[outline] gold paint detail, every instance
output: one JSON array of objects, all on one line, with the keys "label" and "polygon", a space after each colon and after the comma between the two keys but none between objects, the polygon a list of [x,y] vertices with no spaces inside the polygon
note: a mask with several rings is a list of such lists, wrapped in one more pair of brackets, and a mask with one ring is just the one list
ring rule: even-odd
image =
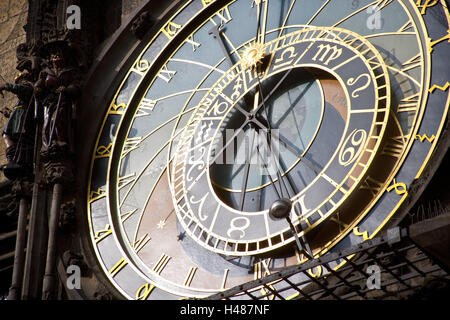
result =
[{"label": "gold paint detail", "polygon": [[101,187],[96,190],[92,190],[90,193],[89,198],[89,202],[92,202],[101,198],[105,197],[106,195],[104,187]]},{"label": "gold paint detail", "polygon": [[255,67],[259,64],[261,64],[264,57],[265,57],[265,53],[266,47],[263,43],[255,42],[250,44],[243,50],[242,57],[240,62],[241,64],[243,69],[245,69],[249,67]]},{"label": "gold paint detail", "polygon": [[257,280],[262,278],[271,274],[269,267],[271,260],[271,258],[269,258],[258,262],[254,264],[254,279]]},{"label": "gold paint detail", "polygon": [[431,7],[437,4],[438,2],[438,0],[417,0],[416,2],[416,6],[421,9],[420,13],[425,16],[427,8]]},{"label": "gold paint detail", "polygon": [[432,93],[437,89],[438,89],[444,92],[450,87],[450,82],[447,82],[444,86],[434,85],[429,89],[429,92]]},{"label": "gold paint detail", "polygon": [[95,232],[94,237],[95,242],[98,243],[104,239],[111,234],[112,234],[112,232],[111,228],[109,224],[107,224],[103,230],[98,230],[100,231]]},{"label": "gold paint detail", "polygon": [[376,179],[369,176],[364,180],[360,188],[362,190],[368,190],[372,195],[374,197],[376,196],[378,192],[382,187],[384,183],[383,181],[380,181]]},{"label": "gold paint detail", "polygon": [[399,195],[403,195],[408,193],[407,190],[406,184],[401,182],[397,182],[396,179],[393,179],[393,184],[386,189],[388,191],[386,192],[391,192],[394,188],[395,190],[395,192]]},{"label": "gold paint detail", "polygon": [[169,21],[161,30],[167,37],[170,41],[175,36],[182,27],[182,26],[178,24],[171,21]]},{"label": "gold paint detail", "polygon": [[136,295],[136,300],[147,300],[150,295],[155,288],[156,288],[155,285],[151,285],[148,283],[146,283],[143,285],[137,290]]},{"label": "gold paint detail", "polygon": [[423,135],[418,134],[415,136],[415,140],[420,140],[420,142],[424,142],[426,139],[429,143],[433,143],[434,139],[435,141],[436,136],[434,134],[431,136],[426,135],[428,134],[421,134]]},{"label": "gold paint detail", "polygon": [[185,286],[189,287],[190,286],[192,282],[196,272],[198,269],[198,267],[191,267],[186,277],[184,282],[184,286]]},{"label": "gold paint detail", "polygon": [[353,231],[354,235],[358,236],[362,236],[364,241],[368,240],[369,239],[370,239],[369,235],[367,230],[366,230],[362,232],[359,231],[359,227],[358,226],[354,228],[353,227]]},{"label": "gold paint detail", "polygon": [[126,258],[122,258],[109,270],[109,274],[113,277],[123,269],[128,263],[125,259]]},{"label": "gold paint detail", "polygon": [[109,158],[111,155],[111,151],[112,143],[109,143],[108,146],[98,146],[97,150],[96,148],[95,159],[105,158]]},{"label": "gold paint detail", "polygon": [[158,261],[155,265],[153,269],[153,271],[157,273],[159,276],[164,269],[172,257],[168,256],[167,254],[163,253]]},{"label": "gold paint detail", "polygon": [[143,236],[138,240],[136,240],[133,247],[136,253],[138,253],[151,239],[148,234],[146,234]]},{"label": "gold paint detail", "polygon": [[378,11],[382,10],[383,9],[395,0],[377,0],[377,3],[373,5],[374,9]]},{"label": "gold paint detail", "polygon": [[127,107],[125,103],[121,103],[118,105],[114,102],[113,102],[110,107],[108,111],[108,115],[122,115],[124,114]]},{"label": "gold paint detail", "polygon": [[449,44],[450,42],[450,29],[447,30],[447,35],[446,35],[439,39],[434,41],[431,41],[431,39],[429,39],[429,52],[432,53],[434,49],[433,47],[437,44],[443,41],[448,39]]},{"label": "gold paint detail", "polygon": [[322,275],[323,269],[321,265],[318,266],[313,269],[308,269],[307,273],[312,277],[314,278],[318,278]]}]

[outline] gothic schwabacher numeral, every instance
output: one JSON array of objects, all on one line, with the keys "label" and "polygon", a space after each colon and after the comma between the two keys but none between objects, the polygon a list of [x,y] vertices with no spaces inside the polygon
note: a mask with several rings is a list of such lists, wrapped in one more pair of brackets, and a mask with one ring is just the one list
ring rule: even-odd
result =
[{"label": "gothic schwabacher numeral", "polygon": [[96,190],[92,190],[89,195],[89,202],[93,202],[93,201],[97,200],[106,196],[105,188],[103,187],[101,187]]},{"label": "gothic schwabacher numeral", "polygon": [[167,38],[171,40],[178,32],[182,27],[182,26],[172,21],[170,21],[166,23],[166,24],[161,30],[167,37]]},{"label": "gothic schwabacher numeral", "polygon": [[95,159],[105,158],[109,158],[111,155],[111,151],[112,143],[110,143],[106,146],[99,146],[97,147],[95,155]]},{"label": "gothic schwabacher numeral", "polygon": [[423,15],[425,15],[428,8],[433,6],[439,3],[439,0],[416,0],[416,6],[422,10],[419,12]]},{"label": "gothic schwabacher numeral", "polygon": [[430,53],[432,53],[435,45],[446,40],[450,43],[450,29],[448,30],[447,31],[447,35],[444,36],[437,40],[433,41],[429,40],[430,41],[429,43]]},{"label": "gothic schwabacher numeral", "polygon": [[398,104],[397,112],[415,112],[418,110],[420,98],[420,93],[417,93],[410,96],[403,98]]},{"label": "gothic schwabacher numeral", "polygon": [[434,85],[429,89],[429,92],[432,93],[437,89],[444,92],[447,91],[447,90],[450,86],[450,82],[446,82],[446,84],[444,86]]},{"label": "gothic schwabacher numeral", "polygon": [[97,244],[98,243],[104,239],[111,234],[112,234],[112,232],[111,228],[109,224],[107,224],[104,229],[100,230],[96,232],[95,232],[94,236],[94,240]]},{"label": "gothic schwabacher numeral", "polygon": [[429,141],[427,142],[432,143],[435,139],[436,138],[434,134],[430,136],[429,136],[426,134],[418,134],[415,136],[415,140],[419,140],[420,142]]},{"label": "gothic schwabacher numeral", "polygon": [[147,300],[150,295],[151,295],[152,291],[156,288],[155,285],[151,285],[148,283],[146,283],[143,285],[137,290],[136,295],[136,300]]},{"label": "gothic schwabacher numeral", "polygon": [[127,107],[125,103],[121,103],[118,105],[117,106],[115,102],[113,102],[110,107],[108,111],[108,115],[120,115],[124,114],[125,111]]}]

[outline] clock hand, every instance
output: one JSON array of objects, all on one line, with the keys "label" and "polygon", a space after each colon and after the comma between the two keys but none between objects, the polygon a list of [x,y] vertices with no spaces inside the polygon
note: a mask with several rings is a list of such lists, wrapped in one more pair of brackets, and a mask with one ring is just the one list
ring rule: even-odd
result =
[{"label": "clock hand", "polygon": [[240,211],[243,211],[244,204],[248,180],[250,165],[250,160],[252,156],[253,145],[255,137],[254,133],[255,132],[251,131],[252,135],[249,151],[245,158],[245,163],[244,176],[242,184],[241,192],[240,205]]},{"label": "clock hand", "polygon": [[[263,44],[265,43],[266,23],[267,19],[268,7],[268,1],[261,0],[257,1],[256,0],[257,8],[257,24],[256,41]],[[262,24],[262,29],[261,26],[261,15],[262,11],[261,2],[264,2],[264,20]]]},{"label": "clock hand", "polygon": [[[283,186],[280,184],[282,183],[284,184],[282,177],[277,164],[277,160],[272,150],[271,142],[272,140],[272,131],[269,119],[264,97],[261,86],[259,75],[257,75],[258,83],[258,90],[256,94],[255,95],[255,99],[254,110],[258,110],[258,104],[259,96],[260,94],[263,101],[263,107],[267,121],[268,139],[268,141],[265,141],[272,157],[274,161],[274,164],[276,168],[277,175],[279,180],[280,188],[281,195],[283,196]],[[285,185],[286,191],[287,189]]]},{"label": "clock hand", "polygon": [[[272,137],[273,137],[279,141],[292,153],[298,158],[316,174],[320,174],[321,170],[320,168],[315,165],[309,160],[302,155],[300,155],[298,151],[286,140],[286,138],[281,135],[274,132],[272,132]],[[254,118],[252,121],[257,124],[257,125],[263,129],[267,129],[267,127],[258,120]]]},{"label": "clock hand", "polygon": [[209,32],[210,36],[212,34],[214,38],[218,40],[220,46],[231,68],[235,63],[231,55],[227,49],[226,45],[223,39],[221,34],[222,32],[221,25],[216,25],[218,26],[214,26]]},{"label": "clock hand", "polygon": [[[311,260],[313,256],[309,245],[304,236],[301,236],[302,240],[301,242],[296,230],[290,218],[290,213],[292,209],[292,201],[286,198],[282,198],[275,201],[271,206],[269,210],[269,215],[275,220],[286,219],[287,222],[294,236],[299,252],[301,252]],[[306,247],[306,250],[303,248]],[[303,244],[302,246],[302,242],[303,240]],[[295,205],[294,208],[295,211]]]}]

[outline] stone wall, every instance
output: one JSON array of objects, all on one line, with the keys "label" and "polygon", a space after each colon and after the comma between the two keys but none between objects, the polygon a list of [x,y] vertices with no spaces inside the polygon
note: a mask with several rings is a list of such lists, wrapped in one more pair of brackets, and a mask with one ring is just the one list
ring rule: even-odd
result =
[{"label": "stone wall", "polygon": [[[28,4],[28,0],[0,0],[0,82],[14,82],[14,78],[18,72],[15,68],[17,63],[16,56],[16,47],[21,43],[25,43],[26,37],[23,27],[27,23]],[[0,94],[0,127],[2,131],[8,119],[6,116],[16,101],[16,96],[6,91],[3,98]],[[6,163],[5,152],[5,146],[1,138],[0,145],[0,164]],[[0,181],[4,181],[4,176],[0,172]]]}]

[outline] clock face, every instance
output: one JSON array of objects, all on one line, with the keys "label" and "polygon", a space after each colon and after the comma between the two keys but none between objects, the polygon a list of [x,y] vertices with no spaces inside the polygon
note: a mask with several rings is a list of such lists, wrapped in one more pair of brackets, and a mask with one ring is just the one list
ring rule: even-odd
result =
[{"label": "clock face", "polygon": [[[91,165],[87,205],[92,244],[100,264],[109,280],[126,299],[163,299],[200,298],[261,277],[286,266],[303,263],[309,258],[295,244],[298,236],[309,255],[317,256],[354,245],[377,235],[408,198],[411,184],[420,177],[439,139],[448,111],[448,35],[450,17],[443,1],[380,0],[376,1],[237,0],[231,1],[194,0],[182,2],[174,14],[167,16],[125,76],[111,100],[99,132]],[[288,204],[287,219],[274,219],[272,208],[281,200]],[[294,298],[296,292],[284,291],[285,298]],[[310,270],[313,276],[323,270]]]}]

